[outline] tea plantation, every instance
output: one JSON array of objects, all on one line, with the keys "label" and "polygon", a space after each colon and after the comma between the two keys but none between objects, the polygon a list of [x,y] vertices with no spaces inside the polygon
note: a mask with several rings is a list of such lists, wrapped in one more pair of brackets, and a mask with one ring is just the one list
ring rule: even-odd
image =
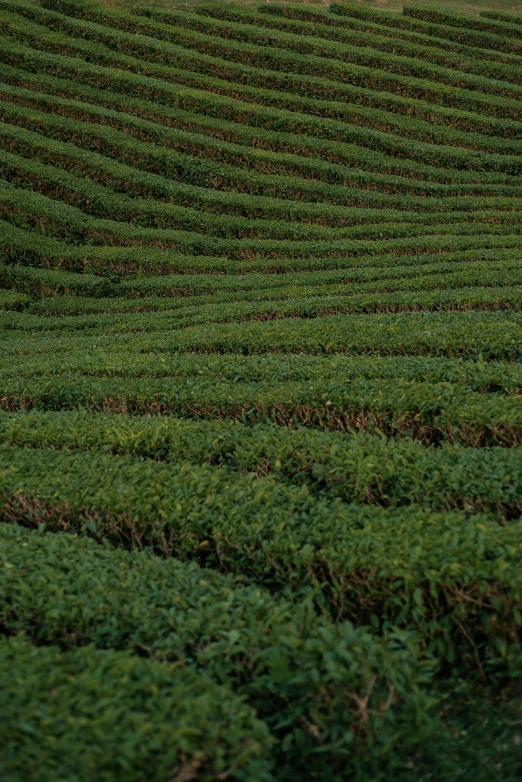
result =
[{"label": "tea plantation", "polygon": [[355,6],[193,4],[192,9],[150,5],[125,10],[76,0],[0,0],[0,763],[2,782],[261,782],[508,781],[522,778],[522,18],[491,11],[474,16],[406,7],[402,14]]}]

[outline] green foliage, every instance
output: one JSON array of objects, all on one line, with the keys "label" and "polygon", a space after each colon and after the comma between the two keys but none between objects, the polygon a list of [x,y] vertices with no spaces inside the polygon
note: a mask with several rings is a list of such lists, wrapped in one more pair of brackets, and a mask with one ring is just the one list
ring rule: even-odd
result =
[{"label": "green foliage", "polygon": [[[522,26],[500,10],[471,17],[418,5],[399,14],[357,5],[195,3],[120,9],[85,0],[0,0],[0,565],[0,634],[2,706],[0,763],[7,780],[220,779],[345,782],[488,778],[502,766],[503,781],[517,778],[515,697],[521,672],[522,320],[521,230]],[[491,736],[483,736],[485,708],[491,709]],[[467,719],[480,695],[486,704]]]},{"label": "green foliage", "polygon": [[413,626],[421,635],[428,655],[457,665],[517,671],[519,666],[517,611],[520,607],[520,576],[517,565],[522,525],[517,521],[504,528],[484,514],[468,518],[462,513],[436,514],[416,507],[394,512],[314,497],[305,486],[288,486],[252,476],[236,476],[211,468],[184,463],[175,467],[121,457],[3,447],[1,451],[0,493],[4,519],[24,522],[34,527],[83,531],[132,548],[153,547],[159,554],[197,560],[229,572],[244,573],[261,582],[275,586],[320,584],[334,614],[367,623],[374,617],[393,626]]},{"label": "green foliage", "polygon": [[479,511],[485,509],[495,512],[501,520],[518,516],[522,509],[521,495],[522,451],[518,448],[499,448],[423,447],[420,442],[364,435],[331,433],[260,425],[245,427],[226,421],[197,421],[162,418],[147,418],[71,412],[33,412],[26,414],[0,414],[0,438],[2,442],[40,448],[64,448],[106,452],[169,462],[217,465],[234,472],[268,475],[289,484],[306,483],[315,494],[341,497],[344,501],[353,501],[392,507],[414,503],[433,509]]},{"label": "green foliage", "polygon": [[27,778],[44,782],[122,779],[136,782],[145,778],[165,782],[193,771],[201,780],[230,779],[273,779],[263,756],[269,744],[269,735],[265,725],[255,717],[252,711],[226,688],[218,686],[186,666],[170,665],[113,650],[99,651],[91,647],[65,652],[54,646],[36,647],[20,639],[0,640],[0,671],[2,722],[0,726],[2,774],[6,782]]},{"label": "green foliage", "polygon": [[[22,310],[30,301],[30,297],[22,293],[9,290],[0,290],[0,310]],[[0,279],[5,267],[0,267]]]},{"label": "green foliage", "polygon": [[[393,632],[387,641],[375,638],[365,629],[355,629],[348,623],[335,627],[326,619],[317,619],[308,601],[297,603],[275,599],[263,589],[175,560],[165,561],[145,553],[132,555],[79,538],[28,533],[15,526],[1,525],[2,551],[1,604],[6,626],[12,632],[23,631],[38,644],[60,643],[69,649],[91,643],[99,649],[135,650],[176,665],[164,674],[164,679],[206,681],[210,697],[217,689],[209,680],[232,687],[256,709],[283,747],[279,762],[320,768],[325,748],[351,769],[365,748],[378,756],[385,755],[390,742],[398,733],[409,746],[434,729],[434,723],[427,713],[431,701],[421,692],[430,670],[417,664],[409,637]],[[267,750],[266,732],[252,719],[253,738],[258,741],[245,751],[246,759]],[[233,697],[224,714],[234,715],[239,731],[247,721],[250,710]],[[240,749],[243,743],[231,727],[226,738],[229,748]],[[190,668],[206,674],[196,679]],[[368,703],[363,709],[358,706],[368,694]],[[220,730],[219,722],[212,731],[212,737]],[[33,589],[40,596],[35,603]]]}]

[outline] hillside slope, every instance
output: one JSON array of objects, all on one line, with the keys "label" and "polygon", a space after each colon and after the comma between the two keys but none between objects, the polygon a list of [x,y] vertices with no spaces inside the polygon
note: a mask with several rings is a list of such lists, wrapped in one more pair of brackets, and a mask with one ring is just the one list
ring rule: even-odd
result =
[{"label": "hillside slope", "polygon": [[0,759],[8,780],[276,780],[471,779],[518,779],[522,770],[519,747],[522,602],[522,221],[522,21],[497,13],[470,18],[407,7],[401,16],[340,4],[327,9],[263,4],[258,10],[222,3],[190,11],[145,7],[132,14],[75,0],[0,0],[0,471],[1,603],[0,682],[4,674]]}]

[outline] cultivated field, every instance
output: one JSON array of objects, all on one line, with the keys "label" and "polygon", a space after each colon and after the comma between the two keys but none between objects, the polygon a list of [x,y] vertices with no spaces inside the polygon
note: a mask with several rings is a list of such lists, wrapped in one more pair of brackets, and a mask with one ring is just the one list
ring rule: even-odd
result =
[{"label": "cultivated field", "polygon": [[358,5],[207,5],[107,7],[74,0],[0,0],[0,521],[0,762],[2,782],[167,782],[230,780],[248,782],[511,781],[522,777],[522,258],[522,18],[496,10],[467,17],[416,6],[400,13]]}]

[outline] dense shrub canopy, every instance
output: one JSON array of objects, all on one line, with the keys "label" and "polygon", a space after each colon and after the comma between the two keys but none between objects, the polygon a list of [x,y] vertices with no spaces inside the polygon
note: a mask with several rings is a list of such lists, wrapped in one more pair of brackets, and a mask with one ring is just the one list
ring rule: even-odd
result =
[{"label": "dense shrub canopy", "polygon": [[196,4],[192,10],[152,5],[126,12],[81,0],[0,0],[0,692],[0,763],[4,782],[247,780],[252,782],[515,779],[522,774],[509,707],[485,729],[478,700],[510,690],[522,674],[522,395],[522,272],[521,247],[522,21],[495,11],[472,17],[406,7],[401,15],[354,6]]}]

